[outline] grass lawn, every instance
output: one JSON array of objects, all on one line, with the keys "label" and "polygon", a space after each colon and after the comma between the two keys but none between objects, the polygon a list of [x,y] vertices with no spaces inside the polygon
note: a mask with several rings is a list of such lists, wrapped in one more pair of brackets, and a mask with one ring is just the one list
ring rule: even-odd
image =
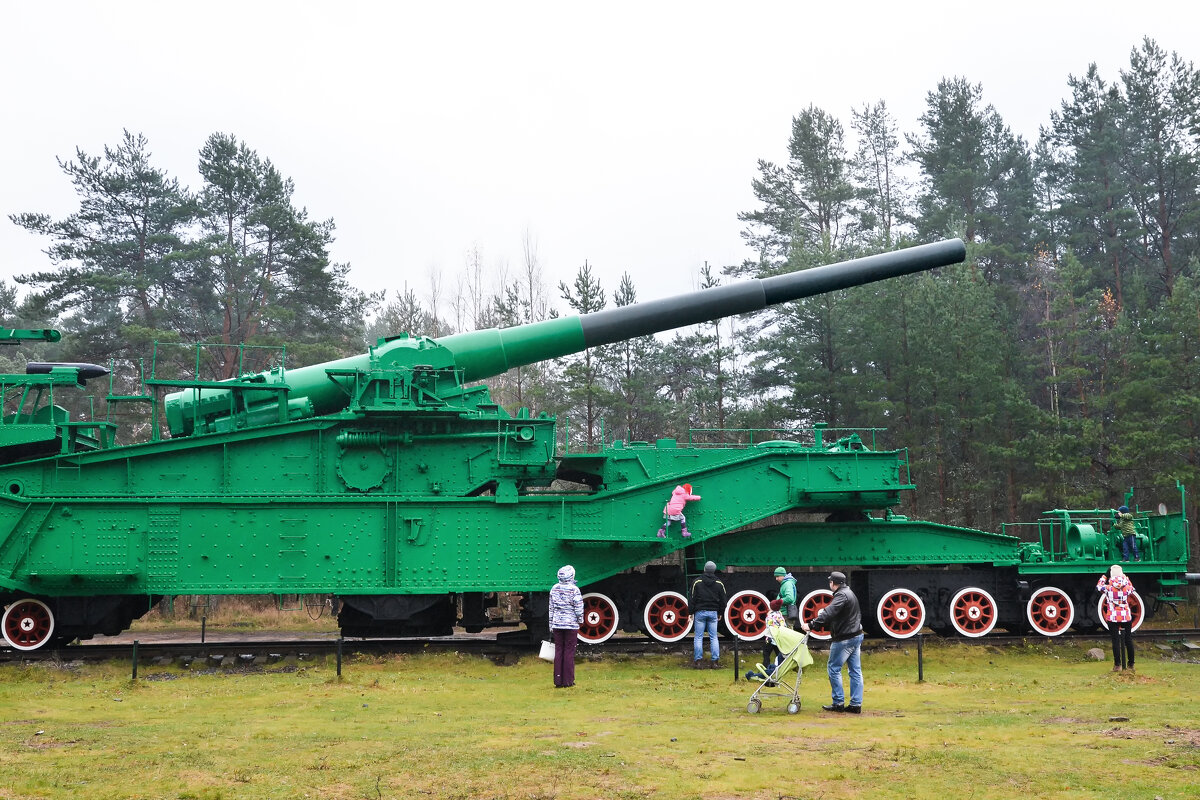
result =
[{"label": "grass lawn", "polygon": [[1200,798],[1200,667],[1142,641],[1137,673],[1111,673],[1111,663],[1085,660],[1088,643],[998,647],[932,643],[925,650],[925,683],[918,683],[915,646],[865,652],[866,708],[861,717],[820,712],[829,695],[822,651],[804,675],[802,712],[788,716],[783,698],[768,698],[758,716],[745,713],[752,685],[731,681],[731,671],[692,671],[679,656],[581,658],[574,689],[554,690],[548,664],[530,656],[509,667],[473,656],[433,655],[360,658],[347,662],[339,682],[332,661],[241,671],[142,666],[137,683],[129,681],[129,664],[0,666],[0,799],[46,798],[554,798],[1102,798]]}]

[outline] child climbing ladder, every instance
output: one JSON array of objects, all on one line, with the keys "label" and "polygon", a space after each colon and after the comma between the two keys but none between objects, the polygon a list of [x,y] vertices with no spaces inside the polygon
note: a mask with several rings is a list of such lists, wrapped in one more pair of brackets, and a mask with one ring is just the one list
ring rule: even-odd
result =
[{"label": "child climbing ladder", "polygon": [[687,502],[701,500],[700,495],[692,495],[692,484],[684,484],[674,489],[669,500],[663,510],[664,518],[663,526],[657,531],[657,538],[665,538],[671,522],[676,521],[681,523],[681,536],[688,539],[691,535],[687,528],[686,516],[682,513]]}]

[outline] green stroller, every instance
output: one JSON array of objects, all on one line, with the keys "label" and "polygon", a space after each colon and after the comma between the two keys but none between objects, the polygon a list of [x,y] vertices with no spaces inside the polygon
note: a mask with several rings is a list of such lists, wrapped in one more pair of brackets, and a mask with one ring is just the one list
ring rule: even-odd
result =
[{"label": "green stroller", "polygon": [[770,668],[758,663],[756,671],[747,673],[747,679],[758,680],[759,684],[751,696],[747,705],[747,713],[758,713],[762,707],[762,697],[788,697],[787,713],[797,714],[801,706],[799,691],[804,667],[813,664],[813,659],[807,645],[808,635],[779,624],[767,624],[767,637],[773,641],[779,654]]}]

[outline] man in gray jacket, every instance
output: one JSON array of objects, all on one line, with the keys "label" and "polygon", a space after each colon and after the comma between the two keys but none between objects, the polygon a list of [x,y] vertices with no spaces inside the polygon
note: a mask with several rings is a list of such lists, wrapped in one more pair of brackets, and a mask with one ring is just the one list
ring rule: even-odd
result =
[{"label": "man in gray jacket", "polygon": [[[860,713],[863,699],[863,681],[861,669],[861,646],[864,636],[858,599],[848,586],[846,577],[843,573],[835,571],[830,574],[828,580],[833,596],[831,601],[810,624],[802,622],[801,626],[806,633],[813,627],[824,627],[831,635],[828,665],[828,674],[831,687],[832,703],[822,707],[827,711],[853,713]],[[850,681],[850,703],[846,706],[841,673],[843,664],[847,665]]]}]

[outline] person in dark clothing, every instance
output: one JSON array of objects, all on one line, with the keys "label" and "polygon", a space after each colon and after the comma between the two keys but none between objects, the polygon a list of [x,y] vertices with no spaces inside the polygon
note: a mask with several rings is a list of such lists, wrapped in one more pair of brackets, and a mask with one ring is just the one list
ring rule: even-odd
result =
[{"label": "person in dark clothing", "polygon": [[694,655],[693,668],[703,667],[703,644],[705,632],[709,634],[710,644],[711,669],[719,668],[719,645],[717,631],[719,616],[724,610],[727,603],[727,594],[724,584],[716,578],[716,564],[710,560],[705,564],[703,575],[693,583],[690,594],[689,611],[693,618],[694,626]]},{"label": "person in dark clothing", "polygon": [[[858,599],[847,585],[846,575],[835,571],[828,578],[833,597],[831,601],[817,616],[811,626],[802,620],[801,627],[807,633],[814,627],[824,627],[831,635],[828,669],[832,698],[831,704],[823,706],[824,710],[837,712],[860,713],[863,699],[863,681],[861,669],[861,644],[864,636]],[[850,681],[850,704],[845,704],[841,671],[843,664],[847,665]]]}]

